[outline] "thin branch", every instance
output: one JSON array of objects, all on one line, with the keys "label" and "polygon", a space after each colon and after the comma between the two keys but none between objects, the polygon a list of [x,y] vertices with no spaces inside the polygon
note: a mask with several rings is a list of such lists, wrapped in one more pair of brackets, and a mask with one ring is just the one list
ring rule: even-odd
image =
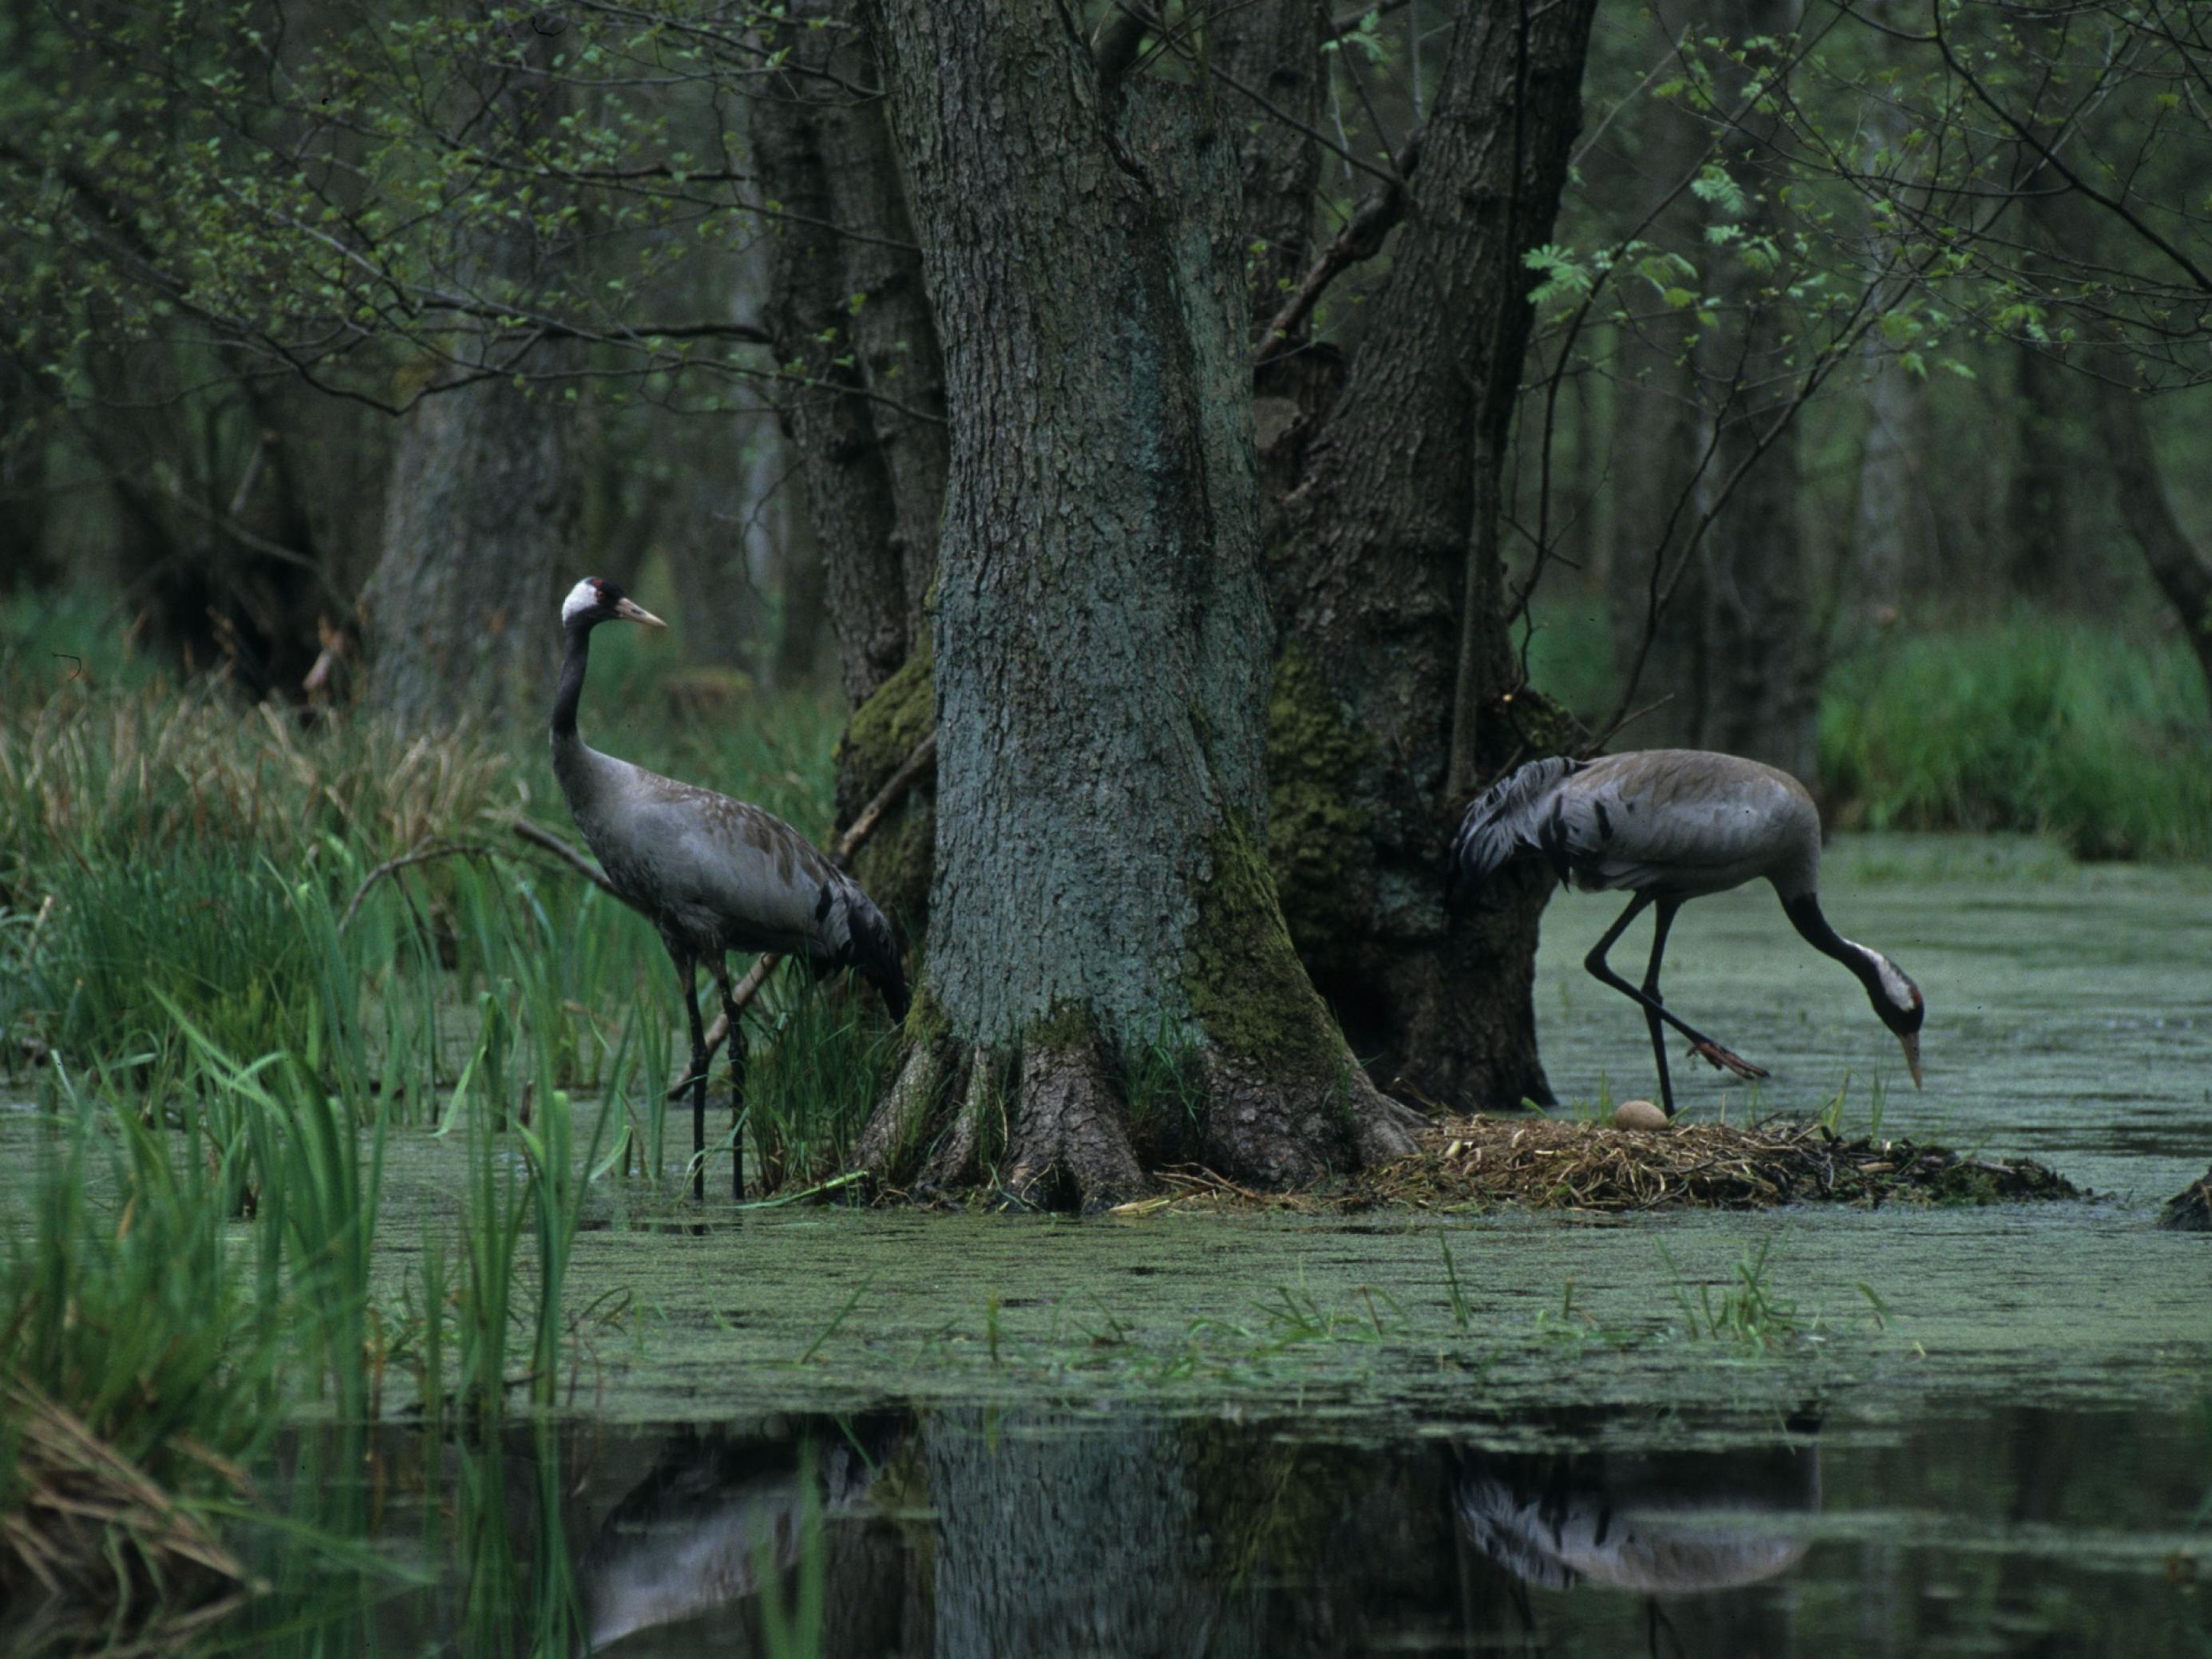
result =
[{"label": "thin branch", "polygon": [[386,860],[372,870],[353,893],[337,925],[337,932],[342,936],[355,918],[365,898],[379,882],[408,866],[452,855],[495,857],[493,849],[480,844],[439,842],[421,844],[407,854]]},{"label": "thin branch", "polygon": [[629,903],[594,862],[580,854],[563,838],[525,818],[516,818],[508,827],[516,836],[560,858],[576,872],[618,900]]}]

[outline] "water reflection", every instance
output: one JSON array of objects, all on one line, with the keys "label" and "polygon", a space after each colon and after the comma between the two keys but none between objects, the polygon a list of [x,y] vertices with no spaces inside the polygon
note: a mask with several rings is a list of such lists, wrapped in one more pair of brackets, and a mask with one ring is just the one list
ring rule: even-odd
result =
[{"label": "water reflection", "polygon": [[[228,1632],[228,1650],[896,1656],[1097,1655],[1316,1656],[1363,1653],[1901,1653],[1942,1643],[1979,1651],[2204,1651],[2209,1597],[2191,1593],[2209,1466],[2202,1425],[2189,1419],[2002,1409],[1881,1437],[1771,1421],[1735,1435],[1616,1412],[1407,1429],[1394,1439],[1331,1436],[1321,1423],[959,1408],[640,1431],[544,1424],[478,1447],[395,1432],[378,1437],[376,1503],[352,1502],[384,1559],[428,1568],[432,1583],[338,1585],[275,1554],[259,1565],[276,1591]],[[342,1629],[326,1620],[334,1597],[352,1606]],[[335,1516],[336,1484],[307,1495]]]},{"label": "water reflection", "polygon": [[1559,1589],[1586,1583],[1644,1594],[1705,1592],[1737,1588],[1776,1577],[1802,1560],[1811,1543],[1802,1519],[1819,1512],[1820,1492],[1818,1446],[1805,1440],[1736,1451],[1698,1454],[1571,1454],[1542,1457],[1468,1452],[1462,1464],[1455,1495],[1460,1519],[1470,1543],[1488,1559],[1531,1585]]},{"label": "water reflection", "polygon": [[810,1564],[824,1579],[822,1653],[1290,1655],[1520,1645],[1540,1625],[1522,1587],[1603,1586],[1644,1596],[1741,1587],[1785,1572],[1808,1547],[1800,1522],[1820,1506],[1819,1453],[1802,1432],[1766,1446],[1709,1453],[1510,1455],[1426,1438],[1389,1449],[1302,1441],[1282,1426],[1134,1418],[1106,1424],[977,1410],[779,1425],[772,1435],[678,1434],[596,1527],[574,1574],[591,1641],[630,1653],[756,1650],[764,1573],[792,1581]]},{"label": "water reflection", "polygon": [[[842,1579],[878,1576],[866,1572],[854,1526],[879,1512],[870,1508],[890,1459],[899,1455],[911,1419],[886,1413],[858,1420],[781,1425],[769,1433],[742,1436],[686,1430],[670,1435],[650,1473],[614,1505],[580,1553],[574,1577],[586,1638],[593,1648],[746,1601],[760,1594],[767,1579],[790,1577],[807,1553],[838,1556]],[[836,1599],[848,1608],[860,1601],[846,1581]],[[829,1564],[818,1558],[812,1565],[826,1581]]]}]

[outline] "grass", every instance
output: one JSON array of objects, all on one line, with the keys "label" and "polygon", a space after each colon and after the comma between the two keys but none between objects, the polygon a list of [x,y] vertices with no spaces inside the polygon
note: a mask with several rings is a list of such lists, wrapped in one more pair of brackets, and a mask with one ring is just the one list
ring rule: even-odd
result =
[{"label": "grass", "polygon": [[[572,1646],[575,1601],[559,1542],[557,1473],[540,1497],[539,1561],[526,1595],[513,1584],[501,1425],[561,1403],[611,1309],[568,1307],[566,1264],[595,1188],[619,1171],[658,1171],[682,1017],[661,945],[644,921],[507,835],[522,813],[570,831],[537,737],[410,736],[356,715],[241,708],[219,683],[176,686],[119,647],[76,638],[91,613],[45,619],[89,673],[60,673],[28,640],[21,605],[0,611],[0,1077],[39,1091],[51,1152],[0,1274],[0,1523],[49,1498],[77,1516],[74,1557],[0,1553],[0,1593],[60,1586],[122,1636],[242,1583],[255,1540],[276,1527],[320,1542],[327,1563],[276,1582],[274,1599],[372,1601],[390,1565],[344,1554],[362,1528],[359,1435],[398,1405],[465,1447],[453,1547],[485,1568],[463,1616],[493,1646],[516,1633],[549,1650]],[[817,1182],[842,1163],[890,1064],[870,1004],[786,972],[757,1006],[747,1123],[757,1169]],[[596,665],[606,747],[758,801],[818,836],[828,827],[835,698],[785,697],[758,718],[681,723],[653,750],[625,743],[623,712],[653,702],[658,663],[631,647]],[[387,1299],[371,1293],[386,1149],[398,1133],[453,1137],[471,1172],[457,1214],[426,1232],[417,1267]],[[280,1518],[254,1504],[243,1472],[270,1462],[276,1426],[307,1408],[329,1426],[293,1472],[301,1512]],[[434,842],[471,849],[400,870],[362,890],[378,865]],[[576,1101],[588,1092],[622,1102],[582,1130]],[[314,1459],[330,1466],[335,1509],[315,1500]]]},{"label": "grass", "polygon": [[2200,671],[2179,640],[2148,643],[2136,633],[2112,626],[2057,620],[2022,611],[1994,621],[1879,642],[1832,672],[1820,709],[1821,772],[1842,827],[2026,830],[2052,836],[2079,858],[2201,859],[2212,854],[2212,720]]}]

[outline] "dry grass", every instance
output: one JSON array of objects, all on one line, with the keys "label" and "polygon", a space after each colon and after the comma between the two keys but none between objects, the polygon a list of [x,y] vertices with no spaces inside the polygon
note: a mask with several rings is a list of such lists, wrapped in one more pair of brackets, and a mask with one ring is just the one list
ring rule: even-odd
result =
[{"label": "dry grass", "polygon": [[191,841],[246,846],[289,865],[326,834],[374,848],[401,848],[527,804],[510,757],[465,734],[426,738],[400,732],[368,717],[325,715],[315,729],[265,706],[244,708],[210,687],[180,693],[155,685],[122,694],[62,690],[35,708],[10,710],[0,721],[0,843],[17,859],[43,862],[59,850],[95,863]]},{"label": "dry grass", "polygon": [[[0,1626],[10,1651],[96,1644],[107,1655],[171,1651],[191,1634],[233,1612],[246,1594],[246,1571],[198,1516],[90,1431],[80,1419],[21,1379],[0,1379],[0,1405],[11,1443],[10,1500],[0,1517],[0,1606],[9,1610]],[[202,1459],[234,1490],[244,1491],[243,1476],[207,1453]]]},{"label": "dry grass", "polygon": [[1876,1205],[1885,1200],[1970,1203],[2082,1196],[2079,1189],[2045,1166],[2026,1160],[2000,1161],[1907,1141],[1844,1140],[1816,1124],[1769,1123],[1748,1128],[1716,1124],[1680,1124],[1666,1130],[1626,1130],[1595,1123],[1526,1117],[1448,1118],[1423,1133],[1415,1155],[1367,1173],[1334,1192],[1286,1194],[1258,1193],[1197,1169],[1163,1171],[1164,1193],[1121,1206],[1118,1213],[1140,1213],[1186,1203],[1276,1207],[1311,1212],[1399,1206],[1436,1211],[1516,1206],[1613,1212],[1672,1208],[1763,1208],[1800,1200]]}]

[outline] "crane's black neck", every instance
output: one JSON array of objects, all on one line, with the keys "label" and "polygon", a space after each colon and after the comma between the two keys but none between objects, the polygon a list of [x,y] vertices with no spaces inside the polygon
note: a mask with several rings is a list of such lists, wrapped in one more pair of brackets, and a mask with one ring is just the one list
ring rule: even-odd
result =
[{"label": "crane's black neck", "polygon": [[1807,943],[1845,965],[1861,981],[1878,1004],[1883,1000],[1878,964],[1873,952],[1838,934],[1826,920],[1813,891],[1784,901],[1785,914]]},{"label": "crane's black neck", "polygon": [[574,738],[577,733],[577,710],[586,673],[591,632],[596,623],[580,617],[564,625],[566,645],[561,676],[552,711],[550,730],[555,739]]}]

